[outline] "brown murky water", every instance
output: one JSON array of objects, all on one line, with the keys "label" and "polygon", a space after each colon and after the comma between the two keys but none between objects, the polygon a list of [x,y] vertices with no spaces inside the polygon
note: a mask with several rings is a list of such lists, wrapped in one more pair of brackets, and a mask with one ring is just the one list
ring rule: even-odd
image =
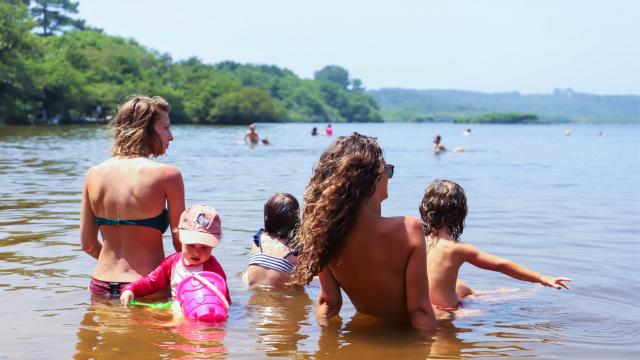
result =
[{"label": "brown murky water", "polygon": [[[544,273],[574,277],[573,289],[561,292],[514,280],[502,275],[464,266],[461,275],[472,287],[491,290],[495,293],[466,302],[464,312],[455,319],[441,320],[436,336],[424,339],[407,327],[356,313],[347,300],[341,318],[325,329],[315,324],[313,304],[319,288],[315,282],[303,291],[275,291],[245,288],[239,274],[245,270],[253,232],[261,226],[263,202],[275,191],[287,191],[300,199],[314,163],[331,139],[307,136],[312,125],[259,125],[258,132],[269,137],[273,145],[250,148],[240,144],[245,128],[175,127],[176,139],[163,161],[178,166],[184,174],[188,203],[207,203],[221,210],[225,234],[222,244],[213,252],[228,273],[233,302],[228,323],[219,327],[175,322],[170,312],[146,308],[123,308],[115,301],[92,301],[86,287],[96,262],[80,250],[78,234],[79,208],[82,177],[87,168],[107,158],[110,143],[105,129],[90,127],[24,128],[0,127],[0,284],[3,335],[0,341],[0,358],[256,358],[274,357],[335,359],[388,358],[410,359],[527,357],[544,358],[602,358],[635,359],[640,353],[639,269],[640,199],[639,126],[572,126],[573,136],[563,137],[564,126],[475,126],[473,138],[460,135],[465,127],[448,124],[355,124],[335,126],[337,135],[357,131],[379,137],[388,161],[396,165],[396,174],[390,183],[390,197],[382,208],[386,215],[415,214],[424,188],[433,178],[451,178],[461,183],[468,192],[470,211],[463,239],[500,256],[506,256]],[[465,146],[466,152],[435,157],[428,151],[432,135],[440,133],[446,146]],[[171,249],[169,238],[165,238],[165,249]]]}]

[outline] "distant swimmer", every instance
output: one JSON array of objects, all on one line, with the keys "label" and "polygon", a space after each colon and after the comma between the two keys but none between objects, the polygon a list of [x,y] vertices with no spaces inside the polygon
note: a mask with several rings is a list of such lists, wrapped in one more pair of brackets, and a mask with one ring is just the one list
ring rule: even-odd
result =
[{"label": "distant swimmer", "polygon": [[316,136],[318,135],[318,131],[317,127],[313,127],[311,132],[311,136]]},{"label": "distant swimmer", "polygon": [[463,132],[463,136],[472,136],[472,133],[470,128],[468,129],[467,130]]},{"label": "distant swimmer", "polygon": [[440,154],[442,152],[446,151],[445,145],[441,144],[441,137],[440,135],[436,135],[433,142],[434,144],[433,150],[436,155]]},{"label": "distant swimmer", "polygon": [[244,142],[247,144],[255,145],[259,143],[259,137],[256,131],[255,130],[255,124],[250,124],[248,128],[248,130],[244,138]]},{"label": "distant swimmer", "polygon": [[566,136],[570,136],[572,135],[572,131],[568,129],[567,128],[564,132],[565,137]]},{"label": "distant swimmer", "polygon": [[264,138],[263,138],[261,142],[262,142],[263,145],[269,145],[270,143],[269,139],[266,137]]},{"label": "distant swimmer", "polygon": [[333,130],[331,126],[331,124],[328,124],[324,131],[324,135],[329,137],[333,135]]}]

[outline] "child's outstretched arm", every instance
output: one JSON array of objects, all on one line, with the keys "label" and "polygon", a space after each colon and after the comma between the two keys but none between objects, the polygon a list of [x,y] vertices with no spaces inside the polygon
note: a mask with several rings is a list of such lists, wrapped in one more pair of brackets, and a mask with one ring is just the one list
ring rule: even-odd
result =
[{"label": "child's outstretched arm", "polygon": [[545,286],[552,287],[558,289],[570,289],[565,283],[573,281],[569,278],[563,277],[554,277],[542,274],[522,266],[511,260],[502,258],[483,251],[470,244],[461,244],[460,248],[462,253],[463,260],[483,269],[501,272],[516,279],[530,282],[539,283]]},{"label": "child's outstretched arm", "polygon": [[316,304],[316,318],[318,323],[322,326],[328,325],[328,320],[339,313],[342,303],[341,288],[326,265],[319,274],[319,278],[321,286],[320,292]]}]

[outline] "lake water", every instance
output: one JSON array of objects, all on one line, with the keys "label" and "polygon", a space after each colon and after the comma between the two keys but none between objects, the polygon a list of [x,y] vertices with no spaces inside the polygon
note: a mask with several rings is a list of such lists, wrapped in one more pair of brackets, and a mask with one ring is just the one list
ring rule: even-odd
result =
[{"label": "lake water", "polygon": [[[466,303],[467,316],[439,322],[439,332],[431,339],[423,339],[406,327],[357,314],[347,300],[343,307],[341,321],[323,330],[315,324],[313,303],[320,287],[316,281],[302,291],[280,292],[245,288],[239,274],[245,270],[253,232],[262,225],[262,205],[273,192],[290,192],[300,200],[315,161],[333,139],[309,136],[312,124],[259,124],[257,131],[271,140],[271,145],[251,148],[241,144],[245,127],[176,126],[168,155],[159,160],[180,167],[185,180],[187,204],[208,203],[222,213],[224,239],[214,253],[227,272],[233,302],[227,325],[215,328],[193,324],[174,324],[168,312],[143,308],[123,308],[115,301],[92,301],[86,288],[96,261],[81,251],[78,230],[82,177],[87,168],[108,158],[110,139],[102,127],[0,128],[0,318],[3,330],[0,340],[0,358],[98,358],[126,356],[130,358],[249,358],[282,357],[334,359],[394,358],[398,359],[532,357],[537,358],[636,359],[640,352],[640,284],[638,280],[640,247],[640,125],[472,126],[473,137],[461,136],[466,126],[450,124],[334,124],[336,136],[356,131],[378,137],[388,162],[396,166],[382,214],[418,216],[417,207],[425,187],[436,177],[458,181],[468,193],[469,213],[462,240],[546,274],[573,277],[570,291],[557,291],[465,265],[460,275],[472,288],[501,291]],[[447,147],[463,146],[467,151],[436,156],[430,151],[432,138],[438,132]],[[170,238],[164,236],[165,250],[171,251]],[[562,134],[568,126],[574,132],[570,137]]]}]

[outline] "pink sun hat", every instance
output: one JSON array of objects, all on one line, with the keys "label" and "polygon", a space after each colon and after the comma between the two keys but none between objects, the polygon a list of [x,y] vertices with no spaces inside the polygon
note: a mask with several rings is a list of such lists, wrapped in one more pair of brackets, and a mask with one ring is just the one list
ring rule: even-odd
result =
[{"label": "pink sun hat", "polygon": [[195,205],[186,209],[181,215],[178,227],[180,240],[184,244],[201,244],[213,247],[217,246],[220,240],[222,233],[221,220],[217,210],[206,205]]}]

